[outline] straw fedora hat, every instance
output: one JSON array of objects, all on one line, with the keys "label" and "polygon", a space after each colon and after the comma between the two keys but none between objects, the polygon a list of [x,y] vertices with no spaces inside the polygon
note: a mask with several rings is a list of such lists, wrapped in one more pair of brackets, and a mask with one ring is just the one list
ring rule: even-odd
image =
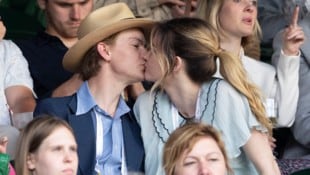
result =
[{"label": "straw fedora hat", "polygon": [[125,3],[113,3],[115,4],[108,5],[98,9],[92,12],[82,21],[77,33],[79,41],[69,49],[64,56],[63,61],[63,67],[67,70],[72,72],[76,72],[83,57],[88,50],[97,43],[110,36],[118,32],[128,29],[137,27],[143,29],[147,33],[149,33],[154,23],[151,19],[143,18],[136,18],[132,12],[129,8]]}]

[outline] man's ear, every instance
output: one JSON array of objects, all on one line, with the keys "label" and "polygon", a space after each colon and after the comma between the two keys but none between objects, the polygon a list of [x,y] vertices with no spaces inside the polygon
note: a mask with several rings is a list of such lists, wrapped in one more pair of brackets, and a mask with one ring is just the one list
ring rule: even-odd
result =
[{"label": "man's ear", "polygon": [[26,159],[27,168],[30,170],[34,170],[36,167],[35,155],[31,153],[28,155],[27,156],[27,161]]},{"label": "man's ear", "polygon": [[176,60],[175,65],[173,69],[174,72],[176,72],[182,69],[182,68],[184,64],[182,58],[178,56],[176,56]]},{"label": "man's ear", "polygon": [[37,0],[37,3],[39,7],[41,10],[45,10],[46,8],[46,6],[47,0]]},{"label": "man's ear", "polygon": [[104,60],[109,61],[111,60],[111,57],[112,53],[110,51],[110,47],[106,44],[102,42],[99,42],[97,45],[97,50],[98,52]]}]

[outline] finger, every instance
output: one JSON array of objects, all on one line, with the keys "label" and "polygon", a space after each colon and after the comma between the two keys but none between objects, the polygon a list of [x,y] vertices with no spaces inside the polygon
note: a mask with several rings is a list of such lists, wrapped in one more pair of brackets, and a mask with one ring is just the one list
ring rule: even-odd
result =
[{"label": "finger", "polygon": [[184,9],[179,6],[175,6],[177,5],[171,7],[171,13],[174,18],[175,16],[175,18],[184,16]]},{"label": "finger", "polygon": [[304,32],[302,31],[297,30],[299,31],[290,32],[287,36],[287,39],[290,40],[297,38],[299,38],[300,40],[301,37],[304,38]]},{"label": "finger", "polygon": [[197,1],[192,0],[191,7],[191,13],[195,12],[197,8]]},{"label": "finger", "polygon": [[186,0],[186,3],[184,16],[190,16],[191,8],[192,8],[191,1],[193,0]]},{"label": "finger", "polygon": [[299,6],[296,6],[294,10],[292,18],[291,23],[292,26],[297,27],[298,25],[297,26],[298,20],[299,10]]},{"label": "finger", "polygon": [[289,36],[293,34],[294,33],[299,32],[303,32],[303,29],[300,27],[299,26],[295,27],[290,26],[286,28],[284,32],[285,36]]},{"label": "finger", "polygon": [[192,7],[196,8],[198,3],[197,1],[193,0],[191,2]]},{"label": "finger", "polygon": [[180,16],[180,14],[184,15],[185,11],[184,8],[183,8],[179,6],[174,6],[172,7],[174,11],[178,13]]},{"label": "finger", "polygon": [[8,142],[8,138],[5,136],[0,139],[0,144],[2,145]]},{"label": "finger", "polygon": [[169,2],[173,4],[173,5],[184,6],[186,5],[186,3],[180,0],[176,0]]},{"label": "finger", "polygon": [[303,41],[304,39],[304,35],[302,34],[297,34],[293,35],[287,39],[290,41],[296,41],[294,42],[299,41]]},{"label": "finger", "polygon": [[297,35],[292,39],[295,43],[300,42],[298,43],[303,43],[305,40],[305,38],[303,34],[298,34],[300,35]]}]

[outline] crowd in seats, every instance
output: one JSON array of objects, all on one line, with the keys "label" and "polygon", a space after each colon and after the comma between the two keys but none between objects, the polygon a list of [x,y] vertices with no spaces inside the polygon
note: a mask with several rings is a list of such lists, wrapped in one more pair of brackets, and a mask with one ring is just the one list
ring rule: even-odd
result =
[{"label": "crowd in seats", "polygon": [[[147,174],[188,174],[214,172],[221,174],[274,174],[295,175],[310,174],[310,118],[309,114],[310,42],[310,0],[173,0],[0,0],[0,52],[2,56],[0,60],[0,92],[0,174],[19,175],[40,174],[58,174],[57,162],[72,174],[85,175],[97,173],[104,174],[125,174],[125,172]],[[202,159],[193,161],[194,157],[216,150],[218,154],[211,159],[220,168],[214,169],[204,164]],[[67,140],[56,145],[50,144],[59,134],[59,127]],[[207,143],[213,145],[204,151],[198,148]],[[32,143],[37,143],[35,149],[27,150]],[[41,133],[40,139],[32,137]],[[184,138],[192,133],[190,140]]]}]

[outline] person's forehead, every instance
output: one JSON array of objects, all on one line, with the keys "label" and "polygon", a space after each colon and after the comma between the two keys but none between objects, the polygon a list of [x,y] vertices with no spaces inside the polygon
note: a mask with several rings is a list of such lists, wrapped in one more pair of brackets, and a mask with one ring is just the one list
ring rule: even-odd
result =
[{"label": "person's forehead", "polygon": [[93,0],[46,0],[49,1],[56,3],[64,3],[71,4],[82,3],[93,2]]},{"label": "person's forehead", "polygon": [[143,32],[140,29],[136,28],[131,28],[133,29],[129,29],[119,32],[119,36],[123,37],[121,38],[126,38],[130,40],[137,40],[141,41],[139,40],[143,41],[145,40]]}]

